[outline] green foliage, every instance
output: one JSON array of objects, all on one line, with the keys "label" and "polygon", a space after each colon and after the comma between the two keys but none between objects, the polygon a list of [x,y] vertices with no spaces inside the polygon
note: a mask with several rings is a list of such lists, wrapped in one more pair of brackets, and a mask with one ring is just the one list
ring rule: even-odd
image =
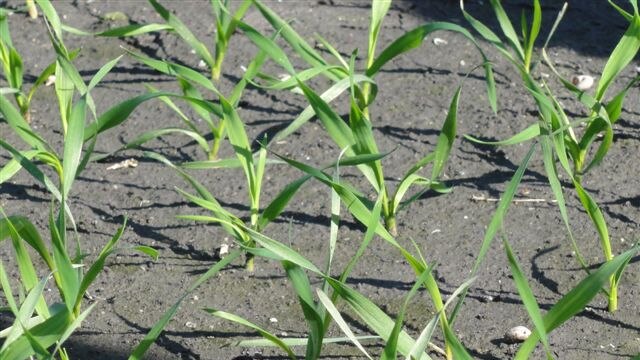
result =
[{"label": "green foliage", "polygon": [[[427,37],[437,31],[452,31],[466,38],[480,53],[484,70],[488,101],[494,113],[498,107],[492,65],[473,35],[461,25],[445,22],[425,23],[404,33],[377,52],[378,40],[391,0],[372,1],[364,68],[356,68],[357,49],[346,58],[338,47],[317,36],[327,53],[318,52],[292,25],[259,0],[210,0],[216,28],[215,53],[179,18],[157,0],[147,0],[164,23],[132,24],[94,34],[63,25],[50,0],[36,0],[44,17],[56,60],[42,71],[28,92],[24,89],[23,60],[11,41],[7,11],[0,9],[0,62],[8,86],[0,90],[0,115],[23,144],[16,145],[0,138],[0,145],[12,158],[0,168],[0,184],[8,181],[23,168],[52,194],[47,242],[27,218],[17,215],[7,216],[0,207],[0,241],[10,239],[18,275],[18,290],[10,281],[4,262],[0,261],[0,284],[14,322],[0,333],[5,339],[0,349],[0,358],[69,358],[62,345],[90,314],[93,305],[84,308],[82,299],[104,267],[108,257],[116,251],[127,220],[88,264],[68,204],[76,180],[90,161],[113,155],[92,153],[99,134],[123,125],[135,108],[152,99],[160,100],[176,114],[183,126],[154,129],[139,135],[116,151],[136,148],[154,139],[171,134],[185,135],[196,142],[208,159],[175,164],[157,152],[143,154],[177,172],[196,193],[176,189],[186,199],[209,213],[179,215],[180,219],[218,224],[241,246],[211,266],[168,308],[131,354],[130,360],[142,359],[189,295],[245,253],[247,270],[252,271],[255,257],[279,262],[301,308],[307,330],[303,338],[282,338],[251,320],[219,309],[204,308],[207,313],[257,332],[262,338],[236,342],[240,346],[276,346],[292,359],[296,358],[295,346],[305,346],[305,360],[322,358],[324,344],[349,341],[370,360],[364,341],[379,341],[382,359],[429,359],[428,348],[450,359],[472,359],[452,327],[469,289],[503,223],[518,187],[536,152],[540,151],[546,173],[579,263],[587,269],[572,233],[558,167],[566,173],[578,199],[597,230],[605,261],[599,269],[592,271],[547,312],[543,314],[506,237],[503,243],[516,288],[536,330],[515,355],[518,360],[527,358],[540,341],[548,358],[552,358],[548,335],[583,309],[600,291],[608,295],[610,311],[617,307],[617,285],[625,268],[640,249],[639,245],[614,258],[605,217],[594,197],[583,187],[583,177],[604,161],[613,141],[613,125],[619,120],[627,94],[640,82],[640,76],[630,80],[614,95],[610,89],[640,50],[640,17],[636,0],[631,0],[633,14],[611,3],[630,25],[608,58],[593,94],[577,87],[556,69],[545,50],[563,14],[559,15],[539,53],[534,50],[542,29],[542,10],[539,0],[534,0],[530,18],[523,11],[518,28],[512,23],[499,0],[490,0],[500,31],[499,35],[463,10],[469,24],[518,70],[524,86],[538,108],[539,120],[506,140],[490,142],[466,136],[477,143],[504,146],[533,141],[502,197],[487,229],[468,278],[444,301],[432,269],[418,249],[417,257],[396,239],[396,217],[398,212],[430,190],[445,193],[452,190],[440,181],[457,137],[457,120],[463,81],[454,91],[434,149],[408,168],[393,191],[387,183],[383,165],[387,154],[380,150],[373,130],[375,114],[370,113],[378,92],[377,74],[392,60],[425,44]],[[120,61],[121,55],[103,65],[87,84],[73,63],[78,51],[68,50],[63,41],[64,31],[86,36],[129,37],[159,31],[175,34],[189,46],[209,70],[209,74],[170,61],[155,59],[127,49],[127,55],[156,71],[174,78],[181,93],[164,92],[147,85],[147,92],[125,100],[98,115],[91,92]],[[238,104],[248,85],[267,91],[284,90],[302,94],[308,105],[274,140],[282,140],[316,116],[341,153],[334,162],[316,167],[269,151],[267,137],[253,142]],[[326,185],[331,199],[327,254],[321,267],[292,247],[265,235],[264,229],[277,218],[309,179]],[[399,253],[415,274],[415,281],[393,318],[371,300],[346,284],[349,277],[376,236]],[[231,212],[190,172],[221,169],[241,169],[246,182],[249,218]],[[30,125],[29,109],[34,92],[54,74],[63,148],[57,149]],[[226,95],[217,88],[224,58],[237,29],[259,49],[237,84]],[[536,69],[545,64],[565,88],[590,113],[586,118],[572,119],[548,85],[537,81]],[[265,207],[260,204],[267,164],[292,167],[304,173],[278,192]],[[403,330],[410,302],[423,287],[435,313],[416,338]],[[339,240],[342,207],[366,229],[357,248],[349,249]],[[341,167],[354,165],[378,195],[375,202],[340,176]],[[242,20],[252,6],[273,27],[272,34],[264,34]],[[372,334],[356,337],[344,312],[362,322]],[[286,71],[287,77],[264,74],[261,69],[268,59]],[[42,292],[48,282],[54,283],[60,298],[57,302],[45,299]],[[347,96],[348,114],[345,118],[331,105],[339,96]],[[205,131],[176,104],[183,101],[204,122]],[[337,251],[353,251],[352,257],[339,269],[333,258]],[[219,160],[218,152],[226,138],[235,156]],[[430,342],[439,325],[445,349]],[[346,337],[326,337],[333,322]],[[155,258],[157,250],[139,245],[134,249]],[[313,89],[319,76],[329,81],[326,90]],[[38,277],[38,264],[43,264],[48,275]],[[57,179],[52,179],[43,167],[50,167]],[[456,301],[453,311],[446,311]]]},{"label": "green foliage", "polygon": [[[492,0],[491,4],[506,41],[502,41],[499,36],[464,10],[463,14],[473,28],[517,68],[521,76],[523,84],[538,107],[539,121],[509,139],[492,143],[496,145],[508,145],[521,143],[535,138],[539,139],[548,180],[556,199],[572,245],[580,263],[586,270],[587,266],[581,255],[570,228],[563,192],[557,171],[557,163],[563,169],[573,184],[576,194],[598,233],[605,260],[609,262],[613,257],[606,221],[597,203],[582,185],[584,176],[604,160],[613,142],[613,125],[619,119],[621,107],[629,89],[640,81],[640,75],[634,78],[610,100],[605,99],[606,92],[623,70],[640,51],[640,18],[636,0],[630,0],[635,14],[622,13],[629,22],[629,27],[609,57],[596,87],[595,96],[590,95],[587,90],[579,88],[556,70],[546,51],[547,46],[564,13],[566,6],[562,10],[553,26],[541,51],[541,59],[533,61],[533,48],[539,34],[541,25],[541,8],[538,0],[534,0],[533,13],[530,28],[523,12],[521,19],[522,37],[518,36],[499,0]],[[587,118],[571,121],[553,91],[544,83],[540,84],[534,79],[532,70],[542,59],[564,86],[590,114]],[[608,290],[602,290],[608,295],[610,312],[617,309],[617,282],[612,276]],[[488,231],[487,236],[493,237],[496,233]],[[597,148],[595,139],[602,138]],[[474,142],[475,138],[467,137]],[[580,131],[579,125],[585,129]]]}]

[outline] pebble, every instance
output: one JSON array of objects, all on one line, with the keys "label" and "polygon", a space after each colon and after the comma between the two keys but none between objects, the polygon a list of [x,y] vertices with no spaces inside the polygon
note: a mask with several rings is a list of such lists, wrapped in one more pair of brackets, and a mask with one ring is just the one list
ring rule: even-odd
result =
[{"label": "pebble", "polygon": [[56,80],[56,76],[54,75],[49,75],[45,83],[45,86],[50,86],[54,84]]},{"label": "pebble", "polygon": [[224,243],[219,247],[218,252],[218,258],[222,259],[229,251],[229,245]]},{"label": "pebble", "polygon": [[442,45],[446,45],[448,44],[447,40],[441,38],[435,37],[433,40],[433,44],[437,46]]},{"label": "pebble", "polygon": [[188,321],[185,323],[185,327],[190,328],[196,328],[197,326],[194,322]]},{"label": "pebble", "polygon": [[586,75],[577,75],[572,78],[572,82],[579,90],[584,91],[589,89],[593,86],[594,82],[594,78],[592,76]]},{"label": "pebble", "polygon": [[531,334],[531,331],[527,328],[523,326],[517,326],[510,329],[505,333],[504,338],[507,342],[513,343],[522,342],[526,340]]}]

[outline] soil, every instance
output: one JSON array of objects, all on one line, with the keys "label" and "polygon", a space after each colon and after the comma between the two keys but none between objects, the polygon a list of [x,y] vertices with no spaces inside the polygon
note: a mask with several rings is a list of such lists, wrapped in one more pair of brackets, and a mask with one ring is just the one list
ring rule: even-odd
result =
[{"label": "soil", "polygon": [[[118,256],[112,256],[90,292],[98,303],[89,317],[65,344],[72,359],[124,359],[193,281],[216,262],[216,248],[233,242],[219,227],[176,219],[176,214],[206,214],[175,191],[176,187],[192,191],[172,169],[144,157],[137,149],[89,165],[74,185],[70,206],[78,224],[83,250],[95,256],[127,216],[127,225]],[[449,294],[467,278],[497,203],[473,200],[474,196],[498,199],[528,149],[528,144],[497,148],[473,144],[460,136],[467,133],[487,139],[505,139],[536,121],[535,107],[511,66],[483,43],[495,65],[499,94],[499,113],[492,113],[485,97],[483,73],[476,71],[465,81],[459,111],[458,138],[445,172],[452,192],[443,196],[428,192],[398,215],[399,241],[410,249],[413,238],[429,263],[435,264],[442,293]],[[206,314],[201,308],[214,308],[235,313],[280,335],[304,336],[306,329],[301,309],[279,263],[258,258],[254,274],[245,273],[239,260],[190,295],[146,356],[150,359],[216,359],[285,358],[279,350],[225,346],[257,335],[253,331]],[[466,39],[448,32],[435,34],[448,43],[435,46],[430,37],[420,48],[389,63],[378,76],[379,93],[371,114],[380,151],[391,152],[382,162],[391,188],[416,160],[433,150],[454,89],[482,58]],[[585,276],[572,253],[565,228],[551,194],[538,151],[516,196],[544,201],[512,204],[503,227],[542,309],[546,311]],[[454,326],[457,335],[476,359],[510,359],[519,346],[504,342],[503,334],[514,325],[533,327],[515,289],[501,241],[494,242]],[[557,359],[623,359],[640,353],[640,258],[635,257],[620,281],[620,309],[614,314],[606,312],[606,299],[599,294],[585,310],[550,334],[550,345]],[[638,184],[640,141],[640,98],[633,88],[615,130],[615,141],[604,163],[585,177],[585,186],[601,206],[609,225],[614,253],[620,253],[637,241],[640,218],[640,188]],[[550,54],[565,77],[581,74],[598,76],[609,54],[625,30],[625,21],[604,1],[574,1],[552,41]],[[369,1],[287,1],[267,2],[284,19],[295,19],[293,26],[308,40],[318,33],[347,55],[357,48],[366,53]],[[266,235],[289,244],[318,265],[324,264],[329,235],[330,195],[326,186],[311,181],[302,188],[279,219],[265,229]],[[348,282],[393,317],[416,278],[398,252],[376,237]],[[82,48],[76,63],[86,81],[107,61],[123,53],[122,46],[197,68],[198,59],[178,37],[165,33],[126,40],[64,35],[67,48]],[[295,93],[247,89],[240,112],[252,139],[281,130],[306,106],[303,98]],[[103,19],[108,12],[121,11],[134,23],[162,22],[146,1],[76,1],[54,3],[64,23],[92,32],[123,24]],[[174,81],[125,56],[93,93],[99,114],[120,101],[144,92],[144,83],[177,92]],[[452,21],[466,26],[455,0],[395,1],[382,28],[379,49],[417,25],[430,21]],[[49,194],[23,171],[0,187],[0,204],[9,214],[21,214],[33,220],[46,238]],[[110,153],[146,130],[180,125],[174,113],[158,100],[142,104],[124,124],[101,135],[96,151]],[[27,84],[54,58],[42,19],[34,21],[19,13],[9,18],[14,43],[24,58]],[[269,144],[273,151],[316,166],[336,159],[340,151],[315,120],[281,142]],[[247,218],[247,189],[240,170],[213,170],[194,173],[228,210]],[[603,260],[596,233],[569,185],[565,182],[571,226],[588,263],[596,267]],[[50,86],[37,92],[32,113],[32,126],[60,150],[62,145],[54,91]],[[213,21],[206,1],[165,2],[198,36],[213,44]],[[238,34],[232,39],[220,87],[224,93],[237,81],[257,49]],[[205,155],[191,140],[176,134],[144,145],[176,162],[205,159]],[[351,258],[364,234],[363,227],[346,214],[341,222],[335,270]],[[284,165],[269,165],[261,204],[267,204],[276,193],[302,173]],[[408,310],[406,330],[415,337],[435,313],[427,294],[421,291]],[[352,345],[326,345],[323,359],[362,358]],[[467,10],[497,29],[488,3],[467,1]],[[562,4],[558,1],[543,1],[544,30],[548,30]],[[161,257],[155,261],[126,249],[137,244],[157,247]],[[251,10],[245,20],[263,32],[271,30],[256,10]],[[586,113],[562,90],[561,101],[576,118]],[[514,16],[531,6],[526,0],[505,2],[506,9]],[[108,171],[109,165],[130,158],[138,159],[138,167]],[[0,123],[1,137],[14,145],[21,144],[5,123]],[[344,179],[354,181],[366,194],[374,191],[346,169]],[[369,331],[354,315],[349,322],[359,335]],[[618,88],[635,76],[633,65],[622,73]],[[10,261],[13,252],[7,243],[0,249],[3,261]],[[372,355],[382,351],[379,343],[366,344]],[[232,157],[232,149],[225,143],[220,157]],[[335,105],[341,113],[349,112],[342,102]],[[16,0],[4,5],[16,8],[24,3]],[[1,154],[1,164],[9,159],[7,152]],[[539,348],[533,358],[545,358]],[[329,335],[341,336],[336,328]]]}]

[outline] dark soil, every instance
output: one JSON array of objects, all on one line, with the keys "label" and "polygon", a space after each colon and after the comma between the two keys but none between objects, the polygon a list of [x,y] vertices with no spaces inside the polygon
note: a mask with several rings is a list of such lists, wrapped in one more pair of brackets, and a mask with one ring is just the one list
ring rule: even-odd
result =
[{"label": "dark soil", "polygon": [[[71,207],[78,223],[84,251],[96,254],[127,217],[129,222],[120,246],[147,245],[160,249],[158,262],[126,250],[113,257],[90,291],[99,302],[88,319],[66,344],[73,359],[125,359],[167,308],[173,304],[187,287],[216,261],[215,248],[232,241],[219,227],[175,219],[177,214],[205,213],[175,192],[174,187],[192,190],[169,168],[146,158],[136,149],[90,165],[74,185]],[[429,192],[399,215],[399,241],[409,248],[415,239],[428,262],[435,264],[442,293],[449,294],[467,278],[496,205],[487,201],[473,201],[474,196],[498,198],[529,147],[525,145],[499,148],[475,145],[459,136],[445,172],[454,192],[442,196]],[[200,309],[210,307],[238,314],[280,335],[304,336],[306,329],[299,305],[279,263],[258,258],[254,275],[243,271],[241,262],[223,271],[189,297],[148,354],[149,359],[205,359],[284,358],[274,349],[245,349],[223,345],[258,336],[252,331],[208,315]],[[394,151],[382,161],[392,188],[413,162],[433,150],[452,95],[466,73],[482,60],[471,43],[452,33],[438,33],[448,44],[435,46],[429,38],[421,48],[388,64],[377,79],[380,91],[371,112],[380,151]],[[542,309],[546,311],[585,276],[575,260],[557,207],[551,201],[513,204],[503,226]],[[505,330],[517,325],[533,327],[516,291],[500,240],[494,242],[455,324],[456,333],[475,358],[483,359],[510,359],[518,347],[502,340]],[[640,353],[640,266],[636,256],[620,282],[620,310],[610,315],[603,296],[596,297],[589,307],[549,335],[551,347],[559,360],[626,358]],[[608,222],[614,251],[619,254],[637,240],[640,218],[640,189],[638,181],[640,141],[640,103],[637,89],[632,90],[615,130],[615,142],[605,162],[586,177],[585,185],[602,207]],[[574,1],[553,40],[550,53],[563,75],[588,74],[598,76],[611,50],[625,30],[625,21],[604,1]],[[476,71],[465,82],[459,112],[458,133],[503,140],[536,121],[535,106],[510,65],[485,45],[494,60],[499,91],[499,113],[493,115],[485,98],[483,73]],[[369,14],[368,1],[296,1],[268,2],[284,19],[295,19],[294,27],[310,40],[317,32],[346,55],[356,48],[365,54]],[[330,196],[327,186],[309,181],[278,220],[267,228],[266,234],[291,245],[318,265],[323,265],[329,236]],[[348,282],[394,317],[416,277],[397,252],[377,237]],[[104,63],[123,53],[121,46],[196,67],[199,59],[174,35],[145,35],[133,40],[80,37],[68,34],[64,40],[69,48],[83,48],[76,64],[87,81]],[[246,92],[240,112],[254,140],[282,129],[306,106],[299,94],[251,89]],[[118,102],[144,92],[143,84],[177,91],[176,83],[125,56],[93,93],[99,113]],[[54,2],[64,22],[78,28],[95,31],[118,25],[102,19],[107,12],[122,11],[134,22],[162,22],[145,1],[90,1]],[[379,48],[421,23],[438,19],[464,24],[456,1],[427,0],[396,2],[385,20]],[[24,172],[0,186],[0,204],[8,213],[29,216],[46,235],[49,194]],[[179,125],[179,119],[161,101],[151,101],[139,107],[124,124],[103,134],[95,149],[100,152],[111,152],[144,131]],[[27,82],[31,82],[54,57],[42,19],[34,21],[19,13],[9,19],[14,42],[24,57]],[[340,151],[315,120],[282,142],[270,144],[271,150],[317,166],[336,159]],[[224,206],[240,216],[248,216],[246,186],[240,170],[218,170],[195,173]],[[587,261],[595,267],[603,260],[596,233],[567,182],[566,192],[572,228]],[[32,113],[32,126],[61,150],[61,138],[54,90],[50,87],[37,92]],[[201,38],[212,44],[214,25],[206,1],[166,2]],[[240,34],[232,39],[221,84],[223,92],[229,90],[257,50]],[[186,137],[167,136],[144,146],[177,162],[205,159],[203,152]],[[354,253],[364,233],[362,226],[346,214],[341,225],[335,269],[339,269]],[[552,199],[540,156],[535,157],[519,191],[519,198]],[[435,313],[427,294],[422,291],[409,307],[406,330],[415,337]],[[262,204],[302,173],[285,165],[268,167]],[[326,359],[360,358],[358,351],[349,345],[329,345],[323,350]],[[495,27],[489,5],[470,0],[466,9]],[[543,17],[548,30],[562,2],[544,1]],[[250,11],[245,20],[262,31],[271,31],[257,11]],[[137,168],[106,170],[111,164],[131,157],[140,161]],[[506,9],[517,17],[530,1],[508,1]],[[578,117],[585,112],[563,91],[563,104]],[[0,123],[1,137],[15,145],[21,144],[5,123]],[[354,316],[351,325],[360,335],[369,332]],[[622,74],[621,84],[635,76],[633,65]],[[13,257],[8,243],[0,249],[4,261]],[[233,155],[227,143],[221,150],[222,158]],[[368,351],[379,353],[381,345],[371,344]],[[357,183],[364,192],[374,193],[366,184]],[[21,6],[24,2],[15,0],[5,6]],[[346,114],[348,108],[338,104],[338,110]],[[4,152],[0,164],[10,159]],[[544,358],[539,348],[535,358]]]}]

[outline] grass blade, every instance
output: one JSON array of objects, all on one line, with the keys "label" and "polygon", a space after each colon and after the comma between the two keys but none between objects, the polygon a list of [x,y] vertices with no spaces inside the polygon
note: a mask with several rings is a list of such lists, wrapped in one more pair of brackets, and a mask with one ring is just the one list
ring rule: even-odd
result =
[{"label": "grass blade", "polygon": [[213,58],[205,45],[200,41],[197,38],[181,20],[165,8],[155,0],[148,0],[156,11],[172,28],[196,53],[202,60],[206,62],[209,67],[212,68],[215,62]]},{"label": "grass blade", "polygon": [[172,30],[173,27],[167,24],[159,24],[154,23],[150,24],[134,24],[116,28],[111,29],[101,32],[94,34],[94,36],[109,37],[130,37],[152,32],[156,32],[166,30]]},{"label": "grass blade", "polygon": [[231,321],[257,331],[261,336],[270,341],[286,352],[290,359],[294,360],[298,359],[289,346],[283,342],[280,338],[264,329],[254,324],[239,316],[222,311],[217,310],[210,308],[205,308],[204,310],[214,316]]},{"label": "grass blade", "polygon": [[64,144],[62,181],[62,195],[63,199],[67,199],[72,184],[76,177],[79,164],[82,153],[82,148],[83,144],[86,112],[86,105],[87,95],[84,95],[74,106],[69,121],[67,131],[64,137]]},{"label": "grass blade", "polygon": [[547,354],[547,358],[552,359],[551,353],[544,324],[544,321],[537,302],[533,293],[521,269],[517,259],[514,255],[506,236],[503,236],[503,242],[513,277],[515,283],[525,308],[535,327],[536,334],[543,344]]},{"label": "grass blade", "polygon": [[[487,229],[480,249],[470,275],[475,276],[488,251],[491,244],[501,226],[508,209],[512,202],[513,198],[536,147],[537,143],[533,143],[520,165],[509,182]],[[452,325],[456,316],[466,296],[467,292],[465,291],[460,298],[451,315],[449,321]]]},{"label": "grass blade", "polygon": [[359,341],[355,335],[351,330],[331,300],[321,289],[317,289],[316,292],[320,301],[342,331],[353,344],[369,359],[373,359],[367,352]]},{"label": "grass blade", "polygon": [[194,291],[201,285],[241,255],[241,250],[234,250],[228,254],[222,259],[214,265],[195,281],[179,299],[164,314],[158,322],[156,322],[152,328],[128,358],[130,360],[141,360],[148,349],[154,343],[170,320],[171,320],[179,308],[181,303]]},{"label": "grass blade", "polygon": [[[543,318],[546,332],[549,333],[582,310],[600,291],[600,290],[609,280],[613,276],[618,272],[629,262],[634,255],[640,251],[640,245],[637,245],[629,250],[604,263],[600,268],[590,274],[568,293],[559,300],[546,314]],[[522,360],[527,359],[539,340],[537,333],[533,333],[523,344],[516,355],[516,360]]]},{"label": "grass blade", "polygon": [[634,16],[630,21],[629,27],[609,57],[603,70],[602,75],[596,89],[596,100],[602,100],[611,83],[620,73],[634,58],[640,49],[640,16],[636,10]]}]

